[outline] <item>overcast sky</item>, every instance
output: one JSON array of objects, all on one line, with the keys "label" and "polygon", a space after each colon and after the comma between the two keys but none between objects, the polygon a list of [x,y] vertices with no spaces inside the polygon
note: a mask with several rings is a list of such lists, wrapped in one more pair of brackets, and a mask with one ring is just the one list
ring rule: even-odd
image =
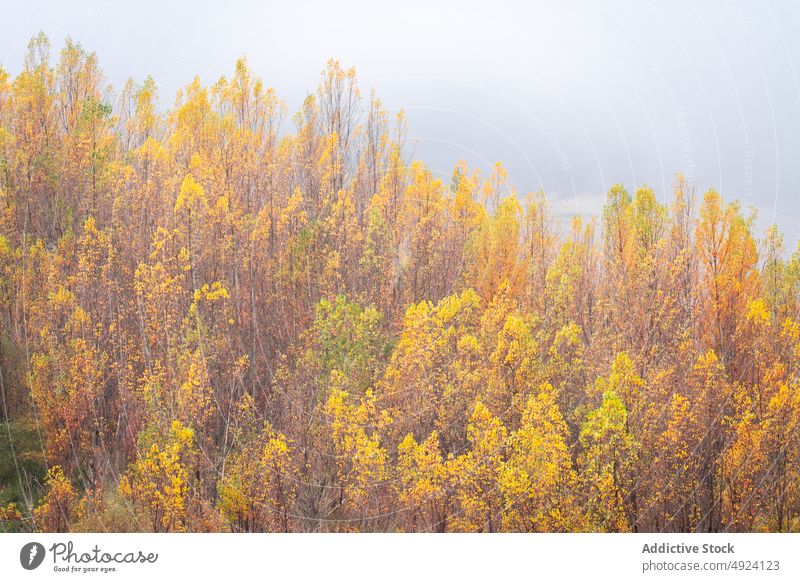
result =
[{"label": "overcast sky", "polygon": [[800,3],[751,1],[687,2],[481,2],[397,1],[390,3],[288,2],[183,2],[142,0],[134,2],[0,1],[0,64],[14,75],[19,72],[29,38],[41,29],[50,37],[55,55],[68,35],[98,55],[109,82],[118,90],[129,77],[140,81],[150,74],[158,84],[163,108],[171,107],[176,90],[198,74],[206,84],[232,72],[236,58],[245,54],[253,70],[278,91],[293,113],[307,92],[315,88],[322,68],[330,56],[356,67],[364,95],[374,87],[389,110],[406,109],[412,153],[446,179],[459,158],[487,171],[495,161],[503,161],[518,191],[546,190],[560,216],[598,213],[609,185],[620,181],[631,191],[646,183],[663,199],[670,198],[676,172],[685,173],[701,193],[711,187],[758,209],[760,226],[777,222],[792,249],[800,236]]}]

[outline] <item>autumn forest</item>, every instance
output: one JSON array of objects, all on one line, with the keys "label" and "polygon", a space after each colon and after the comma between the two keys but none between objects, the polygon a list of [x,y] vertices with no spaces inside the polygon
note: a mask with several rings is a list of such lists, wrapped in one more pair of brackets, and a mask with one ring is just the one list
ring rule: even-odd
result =
[{"label": "autumn forest", "polygon": [[0,531],[467,532],[641,532],[800,531],[800,249],[786,248],[777,228],[757,229],[755,212],[713,190],[698,192],[679,174],[670,193],[612,185],[600,216],[564,219],[554,214],[544,193],[518,194],[501,163],[483,174],[461,162],[445,178],[408,156],[404,115],[388,113],[377,96],[360,91],[354,71],[331,59],[298,111],[292,112],[241,58],[228,76],[206,86],[197,78],[174,98],[159,95],[152,78],[110,89],[95,55],[70,40],[58,53],[43,34],[31,39],[24,67],[16,76],[0,71]]}]

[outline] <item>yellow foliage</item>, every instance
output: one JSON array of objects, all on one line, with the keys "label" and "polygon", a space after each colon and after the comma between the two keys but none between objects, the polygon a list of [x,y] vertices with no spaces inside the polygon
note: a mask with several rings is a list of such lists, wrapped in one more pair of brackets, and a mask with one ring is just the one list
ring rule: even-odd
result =
[{"label": "yellow foliage", "polygon": [[172,424],[168,435],[159,442],[153,442],[141,452],[139,457],[121,478],[119,484],[119,491],[125,497],[130,499],[140,507],[148,519],[148,526],[155,532],[183,531],[186,527],[187,508],[189,493],[189,471],[187,464],[192,453],[194,440],[194,434],[192,430],[176,419]]},{"label": "yellow foliage", "polygon": [[179,194],[175,202],[174,211],[177,212],[184,208],[191,210],[203,205],[206,203],[205,193],[203,187],[197,183],[192,175],[188,174],[184,179],[181,185]]},{"label": "yellow foliage", "polygon": [[46,532],[61,533],[69,531],[71,520],[77,508],[77,496],[70,481],[66,476],[60,466],[52,466],[48,471],[46,479],[47,490],[39,505],[35,508],[33,514],[36,525],[38,531]]}]

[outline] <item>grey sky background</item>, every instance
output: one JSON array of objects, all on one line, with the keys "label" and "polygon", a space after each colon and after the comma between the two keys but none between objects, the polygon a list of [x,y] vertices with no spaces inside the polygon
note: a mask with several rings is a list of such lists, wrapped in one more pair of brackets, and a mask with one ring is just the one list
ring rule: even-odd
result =
[{"label": "grey sky background", "polygon": [[208,84],[233,71],[236,58],[245,54],[252,69],[286,101],[291,113],[317,85],[320,71],[331,56],[356,69],[364,97],[373,86],[389,111],[406,110],[410,151],[446,180],[460,158],[488,173],[494,161],[503,161],[518,192],[545,189],[559,216],[598,214],[609,186],[620,181],[631,191],[646,183],[663,200],[670,200],[676,173],[685,173],[700,194],[711,187],[758,210],[760,229],[775,221],[784,233],[788,251],[794,250],[800,236],[800,3],[738,0],[711,2],[421,2],[246,2],[64,1],[0,2],[0,64],[12,74],[19,73],[29,39],[41,29],[49,36],[56,56],[67,35],[97,54],[109,82],[118,91],[129,77],[140,81],[150,74],[158,84],[162,109],[172,105],[176,91],[198,75]]}]

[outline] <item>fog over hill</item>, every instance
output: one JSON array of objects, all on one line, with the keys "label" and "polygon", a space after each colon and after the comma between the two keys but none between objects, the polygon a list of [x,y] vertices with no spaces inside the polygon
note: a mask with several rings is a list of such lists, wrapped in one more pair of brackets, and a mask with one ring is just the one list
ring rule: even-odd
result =
[{"label": "fog over hill", "polygon": [[797,74],[800,55],[799,6],[790,2],[722,2],[700,7],[691,2],[654,3],[618,2],[614,8],[590,2],[570,2],[547,6],[510,2],[493,2],[490,17],[478,2],[408,2],[390,7],[367,2],[269,5],[259,2],[238,2],[222,8],[215,2],[115,4],[101,0],[78,5],[58,2],[4,4],[0,30],[0,64],[13,75],[20,71],[29,38],[42,29],[58,51],[67,35],[98,54],[109,82],[118,91],[130,76],[139,81],[151,74],[159,87],[162,108],[170,107],[176,91],[199,73],[205,84],[231,73],[236,58],[245,53],[252,69],[280,94],[293,112],[318,82],[318,74],[330,56],[356,68],[365,95],[373,87],[389,110],[407,110],[411,152],[447,179],[459,158],[488,172],[494,161],[502,160],[519,192],[545,189],[560,216],[598,213],[610,185],[622,181],[630,191],[645,183],[663,200],[669,200],[676,172],[683,172],[701,193],[711,187],[758,210],[760,230],[773,221],[785,232],[787,249],[795,248],[800,230],[800,87]]}]

